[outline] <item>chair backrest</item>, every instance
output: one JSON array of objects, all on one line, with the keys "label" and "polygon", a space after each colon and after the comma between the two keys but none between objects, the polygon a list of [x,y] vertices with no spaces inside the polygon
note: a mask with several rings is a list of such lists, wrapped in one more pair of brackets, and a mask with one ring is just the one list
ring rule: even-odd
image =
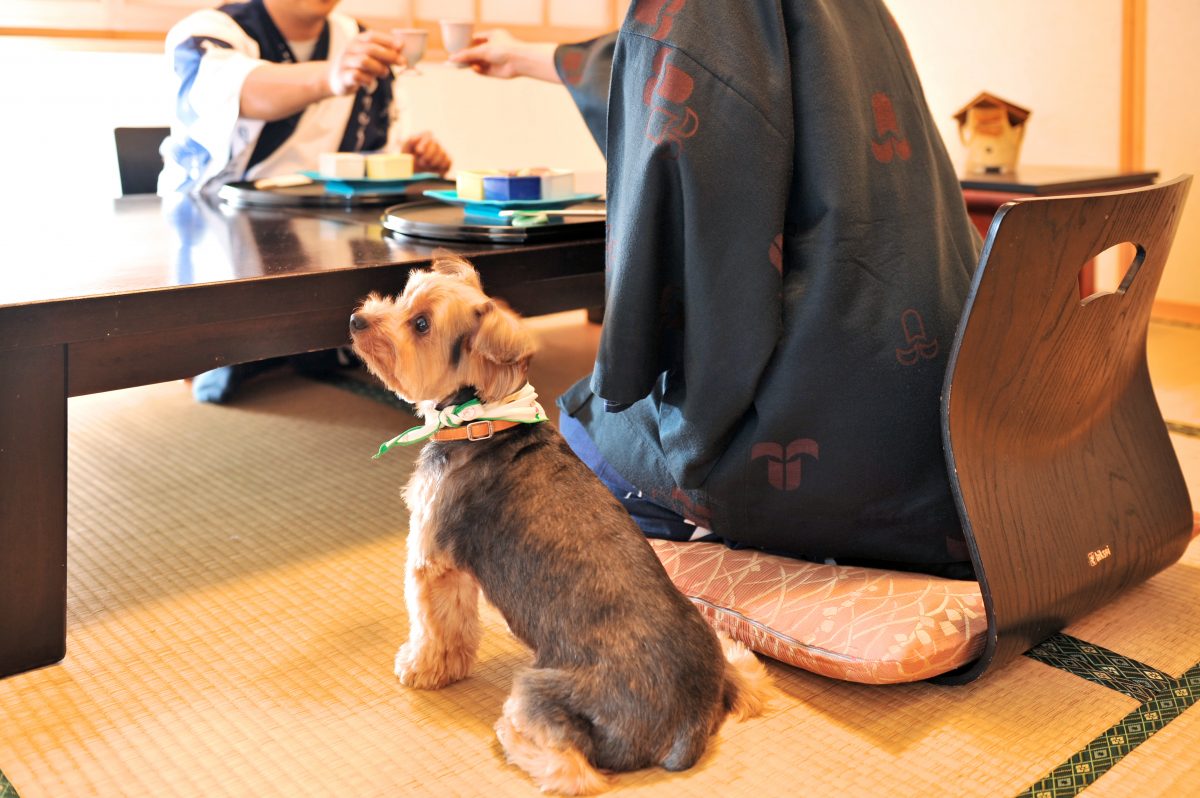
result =
[{"label": "chair backrest", "polygon": [[[1080,616],[1178,560],[1190,540],[1193,518],[1186,485],[1151,386],[1145,354],[1151,306],[1192,179],[1190,175],[1150,187],[1102,194],[1029,199],[1006,204],[995,215],[950,356],[942,404],[942,423],[951,480],[988,613],[989,639],[981,659],[946,681],[968,681],[1029,649]],[[1119,290],[1081,300],[1076,283],[1080,268],[1098,254],[1123,241],[1135,244],[1137,253]]]},{"label": "chair backrest", "polygon": [[157,190],[157,179],[164,163],[158,149],[170,132],[168,127],[116,127],[114,134],[122,195],[152,193]]}]

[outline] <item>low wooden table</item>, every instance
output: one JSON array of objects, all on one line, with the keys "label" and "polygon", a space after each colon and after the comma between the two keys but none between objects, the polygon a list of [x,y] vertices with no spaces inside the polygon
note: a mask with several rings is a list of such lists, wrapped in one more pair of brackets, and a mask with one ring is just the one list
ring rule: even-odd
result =
[{"label": "low wooden table", "polygon": [[[334,347],[347,342],[347,319],[358,301],[371,291],[390,293],[401,291],[411,268],[427,266],[437,244],[393,237],[378,224],[380,209],[232,209],[210,201],[187,202],[166,210],[153,195],[89,201],[63,197],[61,202],[30,201],[6,214],[0,257],[0,677],[60,661],[65,654],[66,624],[67,463],[67,397],[187,377],[223,365]],[[604,241],[596,239],[531,245],[450,244],[475,262],[486,288],[526,316],[603,304]]]},{"label": "low wooden table", "polygon": [[[1007,202],[1022,198],[1109,191],[1134,188],[1153,184],[1158,176],[1158,171],[1120,171],[1083,167],[1031,166],[1021,167],[1013,174],[977,174],[961,176],[960,181],[970,217],[985,238],[996,211]],[[1094,290],[1093,269],[1087,268],[1080,273],[1080,296],[1089,296]]]}]

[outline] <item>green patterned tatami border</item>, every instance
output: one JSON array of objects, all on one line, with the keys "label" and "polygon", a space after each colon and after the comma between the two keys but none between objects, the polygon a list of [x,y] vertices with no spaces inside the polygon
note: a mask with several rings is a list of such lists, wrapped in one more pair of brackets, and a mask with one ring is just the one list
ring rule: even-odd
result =
[{"label": "green patterned tatami border", "polygon": [[1130,752],[1195,704],[1200,697],[1200,662],[1176,679],[1170,679],[1157,694],[1093,740],[1084,748],[1022,793],[1016,798],[1073,798],[1106,773]]},{"label": "green patterned tatami border", "polygon": [[1099,646],[1060,633],[1052,636],[1027,652],[1026,656],[1048,665],[1064,670],[1089,681],[1122,693],[1143,703],[1152,699],[1165,689],[1173,680],[1168,674]]},{"label": "green patterned tatami border", "polygon": [[1200,426],[1167,420],[1166,425],[1169,432],[1191,437],[1195,437],[1200,438]]},{"label": "green patterned tatami border", "polygon": [[19,798],[19,797],[15,789],[4,775],[2,771],[0,771],[0,798]]}]

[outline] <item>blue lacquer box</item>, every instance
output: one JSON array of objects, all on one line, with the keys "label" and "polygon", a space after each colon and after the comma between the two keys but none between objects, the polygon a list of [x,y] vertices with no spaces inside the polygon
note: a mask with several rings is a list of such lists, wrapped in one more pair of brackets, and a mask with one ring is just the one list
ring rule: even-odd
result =
[{"label": "blue lacquer box", "polygon": [[487,176],[483,177],[484,200],[537,200],[542,199],[542,181],[540,176]]}]

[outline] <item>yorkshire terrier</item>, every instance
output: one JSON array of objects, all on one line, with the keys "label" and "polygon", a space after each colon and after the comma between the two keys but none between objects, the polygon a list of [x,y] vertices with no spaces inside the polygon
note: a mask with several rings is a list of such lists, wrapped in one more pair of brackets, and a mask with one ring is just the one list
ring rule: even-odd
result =
[{"label": "yorkshire terrier", "polygon": [[773,690],[765,668],[746,647],[717,635],[673,584],[634,521],[547,420],[526,378],[535,343],[512,309],[485,295],[473,265],[445,250],[436,251],[431,270],[415,270],[398,298],[368,297],[349,319],[353,348],[375,376],[416,409],[426,422],[384,445],[426,442],[404,494],[410,513],[405,585],[410,637],[397,654],[394,671],[405,686],[435,690],[468,676],[479,644],[478,591],[501,612],[512,632],[535,652],[532,666],[518,673],[494,730],[510,762],[525,770],[543,790],[568,794],[595,793],[608,785],[607,774],[661,765],[672,772],[693,766],[727,715],[740,719],[760,713]]}]

